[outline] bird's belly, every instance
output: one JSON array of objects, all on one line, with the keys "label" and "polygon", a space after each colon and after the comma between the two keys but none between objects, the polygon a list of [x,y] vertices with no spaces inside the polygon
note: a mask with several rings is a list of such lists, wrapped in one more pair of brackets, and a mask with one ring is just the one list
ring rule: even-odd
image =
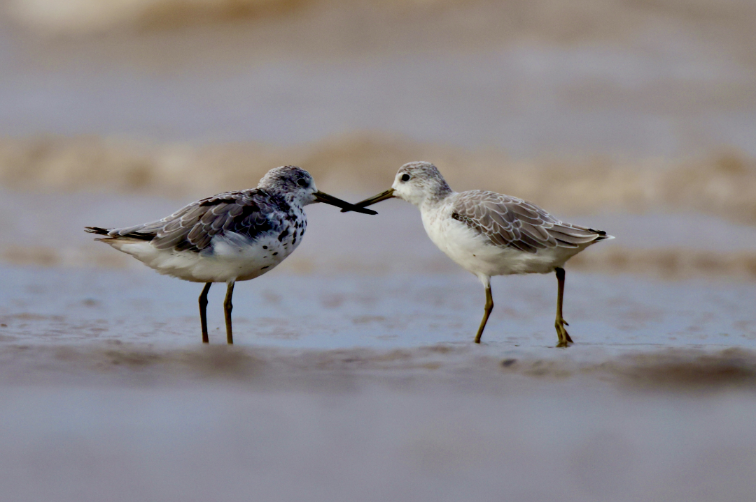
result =
[{"label": "bird's belly", "polygon": [[287,242],[281,243],[274,237],[261,237],[254,242],[235,236],[227,236],[213,238],[212,247],[209,251],[196,252],[167,249],[157,249],[148,242],[135,242],[121,244],[119,248],[160,273],[195,282],[225,282],[249,280],[257,277],[271,270],[291,254],[298,244]]},{"label": "bird's belly", "polygon": [[447,226],[439,227],[432,232],[428,232],[430,238],[445,254],[462,267],[473,274],[489,276],[534,273],[548,273],[553,271],[555,267],[563,265],[566,260],[580,250],[578,249],[552,248],[539,250],[535,253],[525,252],[513,248],[496,246],[475,231],[460,223],[453,222]]}]

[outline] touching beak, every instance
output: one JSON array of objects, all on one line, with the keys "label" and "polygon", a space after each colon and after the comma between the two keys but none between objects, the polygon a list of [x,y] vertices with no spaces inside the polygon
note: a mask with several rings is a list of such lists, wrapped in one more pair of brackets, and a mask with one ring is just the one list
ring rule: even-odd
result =
[{"label": "touching beak", "polygon": [[376,211],[363,208],[352,204],[320,191],[316,191],[314,194],[316,201],[332,205],[344,209],[341,211],[353,211],[370,215],[377,215]]},{"label": "touching beak", "polygon": [[[377,195],[359,202],[353,205],[360,208],[364,208],[372,205],[387,199],[394,198],[394,189],[392,188]],[[349,210],[346,209],[341,211],[344,212]]]}]

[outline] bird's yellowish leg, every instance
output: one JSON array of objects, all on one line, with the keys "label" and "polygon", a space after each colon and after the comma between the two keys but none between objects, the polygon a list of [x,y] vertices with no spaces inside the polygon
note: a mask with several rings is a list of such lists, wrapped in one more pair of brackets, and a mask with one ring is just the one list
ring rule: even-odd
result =
[{"label": "bird's yellowish leg", "polygon": [[205,284],[205,285],[199,298],[199,304],[201,324],[202,334],[202,342],[207,344],[209,341],[207,326],[206,309],[208,303],[207,296],[212,285],[213,284],[209,282]]},{"label": "bird's yellowish leg", "polygon": [[558,266],[555,270],[558,282],[558,289],[557,308],[555,326],[558,338],[558,342],[557,347],[568,347],[573,341],[564,326],[570,325],[564,320],[562,311],[565,280],[565,270]]},{"label": "bird's yellowish leg", "polygon": [[228,285],[227,292],[224,303],[224,310],[226,327],[227,337],[227,343],[231,346],[233,343],[232,324],[232,320],[231,315],[233,306],[232,303],[232,298],[234,287],[234,282],[229,282]]},{"label": "bird's yellowish leg", "polygon": [[479,328],[477,334],[475,338],[475,343],[480,343],[482,334],[487,323],[487,321],[494,306],[492,295],[491,287],[489,282],[485,282],[486,298],[486,302],[484,308],[484,315]]}]

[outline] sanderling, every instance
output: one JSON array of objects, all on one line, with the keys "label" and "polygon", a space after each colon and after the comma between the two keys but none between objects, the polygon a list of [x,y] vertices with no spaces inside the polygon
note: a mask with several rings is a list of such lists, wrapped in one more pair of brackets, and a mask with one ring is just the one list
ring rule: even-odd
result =
[{"label": "sanderling", "polygon": [[317,190],[311,175],[303,169],[291,165],[270,170],[260,181],[257,188],[223,193],[193,202],[169,216],[157,221],[131,227],[110,229],[87,226],[86,232],[107,236],[98,240],[132,256],[160,273],[195,282],[205,282],[199,301],[203,344],[208,342],[206,311],[208,293],[213,282],[223,282],[227,284],[224,310],[228,345],[233,343],[231,314],[233,293],[235,282],[253,279],[271,270],[292,253],[301,241],[308,222],[302,207],[320,201],[341,208],[374,215],[376,211],[360,208]]},{"label": "sanderling", "polygon": [[356,204],[362,208],[395,196],[419,207],[425,231],[437,247],[458,264],[478,277],[485,287],[486,299],[483,317],[474,341],[479,343],[493,306],[490,280],[492,276],[500,275],[555,272],[558,282],[557,308],[555,326],[558,338],[558,347],[566,347],[573,342],[564,326],[568,325],[562,314],[565,273],[563,267],[566,261],[595,242],[614,238],[605,232],[561,222],[539,207],[521,199],[488,191],[475,190],[457,193],[452,190],[434,165],[427,162],[414,162],[403,165],[398,171],[391,189]]}]

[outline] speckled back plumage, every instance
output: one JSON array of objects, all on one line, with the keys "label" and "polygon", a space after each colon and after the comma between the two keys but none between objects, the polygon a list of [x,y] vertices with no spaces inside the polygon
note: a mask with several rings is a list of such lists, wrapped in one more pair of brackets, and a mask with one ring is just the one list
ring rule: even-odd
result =
[{"label": "speckled back plumage", "polygon": [[110,230],[107,236],[148,240],[158,249],[168,249],[173,248],[178,251],[202,252],[211,247],[212,240],[215,236],[233,232],[253,241],[262,234],[272,233],[279,236],[279,242],[289,236],[294,245],[303,236],[307,222],[303,211],[288,202],[280,192],[270,193],[264,189],[256,188],[247,190],[226,192],[191,203],[171,215],[157,221],[137,226]]},{"label": "speckled back plumage", "polygon": [[148,241],[158,250],[169,250],[208,253],[212,253],[213,238],[234,234],[254,243],[260,236],[273,234],[287,246],[295,246],[306,230],[307,221],[301,204],[296,197],[297,190],[313,183],[311,175],[301,168],[293,166],[284,166],[270,170],[261,180],[257,188],[225,192],[193,202],[170,215],[157,221],[130,227],[106,230],[99,228],[89,229],[114,239],[130,239]]}]

